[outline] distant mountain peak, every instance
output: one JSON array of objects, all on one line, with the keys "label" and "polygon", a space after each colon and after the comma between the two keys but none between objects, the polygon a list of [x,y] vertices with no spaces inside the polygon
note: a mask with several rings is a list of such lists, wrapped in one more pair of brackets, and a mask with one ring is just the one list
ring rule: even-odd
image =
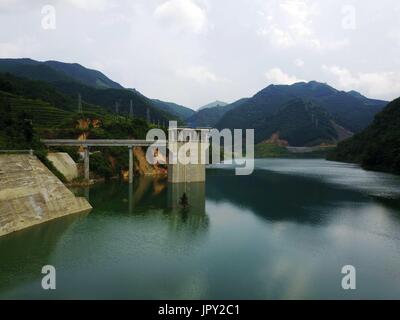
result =
[{"label": "distant mountain peak", "polygon": [[354,90],[353,90],[346,92],[354,97],[358,98],[367,99],[365,96],[358,92]]},{"label": "distant mountain peak", "polygon": [[213,102],[199,108],[198,111],[206,109],[218,107],[222,107],[228,105],[228,103],[217,100]]}]

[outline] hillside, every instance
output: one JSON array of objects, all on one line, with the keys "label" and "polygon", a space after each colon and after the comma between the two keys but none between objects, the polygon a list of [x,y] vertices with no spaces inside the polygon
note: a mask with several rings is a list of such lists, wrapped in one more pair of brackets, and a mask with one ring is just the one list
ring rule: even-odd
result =
[{"label": "hillside", "polygon": [[130,114],[130,106],[132,101],[132,107],[133,115],[147,120],[147,113],[149,111],[150,121],[154,123],[166,124],[171,119],[177,119],[177,117],[170,114],[167,111],[154,107],[148,98],[137,92],[125,89],[98,89],[75,82],[61,81],[53,82],[53,86],[59,91],[71,98],[77,99],[78,94],[81,94],[82,100],[87,103],[103,107],[107,111],[126,116]]},{"label": "hillside", "polygon": [[108,89],[106,88],[115,89],[124,89],[121,85],[113,81],[99,71],[86,68],[79,64],[75,63],[64,63],[56,61],[45,61],[44,64],[62,73],[63,73],[77,81],[90,86],[101,89]]},{"label": "hillside", "polygon": [[[60,90],[76,100],[78,93],[85,93],[83,99],[92,104],[96,104],[105,108],[110,111],[115,111],[115,103],[120,103],[120,111],[124,114],[130,113],[130,101],[132,100],[134,114],[147,119],[147,108],[150,112],[151,120],[155,122],[165,122],[169,119],[175,119],[183,122],[188,118],[194,114],[193,110],[177,104],[148,98],[135,89],[126,89],[116,82],[110,79],[99,71],[90,69],[76,63],[65,63],[57,61],[51,61],[41,62],[30,59],[0,59],[0,73],[8,73],[26,79],[46,82]],[[111,90],[104,92],[99,90]]]},{"label": "hillside", "polygon": [[248,99],[242,99],[231,104],[223,105],[218,104],[213,106],[211,104],[202,108],[197,112],[187,119],[187,123],[191,126],[198,127],[215,127],[216,125],[227,112],[234,109],[243,103]]},{"label": "hillside", "polygon": [[[83,99],[82,106],[82,112],[78,112],[77,99],[68,93],[58,89],[55,85],[68,84],[67,87],[78,88],[88,95],[89,100],[95,101],[98,99],[107,101],[107,94],[118,94],[122,92],[132,94],[128,90],[108,89],[97,89],[74,82],[55,82],[51,84],[47,82],[34,81],[7,74],[0,74],[0,149],[7,150],[19,150],[34,149],[37,155],[52,170],[51,165],[46,162],[46,149],[39,140],[44,138],[75,139],[83,136],[96,139],[124,139],[131,138],[144,139],[148,130],[154,126],[146,122],[144,118],[135,113],[133,118],[114,114],[104,107],[88,103]],[[99,151],[91,158],[91,170],[98,177],[107,177],[117,176],[124,173],[128,165],[128,155],[125,148],[92,148],[92,152]],[[69,153],[75,161],[79,160],[77,152],[79,148],[58,148],[58,150]],[[157,109],[150,107],[154,114],[152,120],[158,115],[160,120],[167,120],[160,114],[156,115]],[[140,97],[143,102],[142,108],[147,108],[148,101]],[[135,158],[135,163],[142,161]]]},{"label": "hillside", "polygon": [[[72,64],[55,61],[40,62],[30,59],[0,59],[0,72],[6,72],[11,74],[20,78],[20,82],[28,80],[33,80],[42,82],[30,93],[29,98],[35,98],[32,96],[37,90],[35,89],[44,87],[43,81],[49,84],[46,87],[55,89],[70,100],[67,110],[77,110],[77,95],[81,94],[85,109],[90,105],[97,105],[103,108],[109,112],[116,112],[116,104],[119,103],[118,112],[127,116],[130,112],[130,104],[132,100],[133,115],[146,119],[148,110],[150,114],[150,120],[155,123],[163,124],[170,120],[179,120],[183,122],[195,112],[191,109],[172,103],[149,99],[136,90],[132,89],[124,89],[122,86],[108,78],[100,72],[86,68],[76,63]],[[62,109],[66,109],[65,103],[60,105],[59,101],[51,101],[53,104]],[[43,99],[47,95],[42,92],[37,92],[35,96],[39,96]]]},{"label": "hillside", "polygon": [[151,99],[151,101],[150,101],[154,107],[158,108],[167,112],[172,115],[176,116],[177,117],[183,121],[185,121],[193,115],[195,114],[195,111],[189,108],[173,103],[169,102],[165,102],[157,99]]},{"label": "hillside", "polygon": [[[255,128],[256,142],[261,142],[270,138],[272,134],[277,133],[291,145],[295,146],[302,145],[312,145],[324,142],[335,142],[346,133],[357,133],[372,122],[374,115],[386,105],[385,101],[374,100],[337,90],[325,84],[313,81],[308,83],[297,83],[293,85],[271,85],[259,92],[251,98],[245,100],[224,114],[217,124],[217,128]],[[293,109],[293,100],[301,99],[305,104],[313,106],[313,111],[306,109],[304,115],[299,108]],[[308,116],[307,123],[314,122],[314,128],[312,132],[302,130],[310,127],[309,124],[304,127]]]},{"label": "hillside", "polygon": [[200,111],[206,109],[217,107],[222,107],[228,105],[228,103],[216,100],[216,101],[213,102],[203,106],[199,108],[198,107],[198,111]]},{"label": "hillside", "polygon": [[258,142],[277,133],[280,139],[287,142],[292,146],[299,146],[318,145],[326,142],[338,140],[338,135],[327,111],[316,103],[302,100],[303,99],[295,99],[290,101],[279,109],[275,114],[265,118],[254,124],[255,132],[255,140]]},{"label": "hillside", "polygon": [[122,86],[106,77],[104,74],[96,70],[92,70],[84,67],[76,63],[64,63],[56,61],[51,61],[41,62],[30,59],[0,59],[0,72],[7,72],[15,75],[33,80],[37,80],[49,82],[62,81],[76,81],[86,85],[101,89],[107,88],[122,89],[124,88]]},{"label": "hillside", "polygon": [[400,174],[400,97],[390,103],[381,113],[377,114],[372,124],[363,131],[351,138],[340,143],[336,149],[328,157],[329,160],[357,163],[368,169],[378,170]]}]

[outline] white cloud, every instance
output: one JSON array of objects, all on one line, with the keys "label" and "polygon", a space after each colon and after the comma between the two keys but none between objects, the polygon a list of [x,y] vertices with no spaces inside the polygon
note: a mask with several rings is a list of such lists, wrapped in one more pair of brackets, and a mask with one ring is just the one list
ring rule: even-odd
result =
[{"label": "white cloud", "polygon": [[334,77],[335,85],[339,88],[345,90],[359,90],[372,97],[386,98],[390,96],[400,96],[400,83],[398,80],[400,77],[400,72],[386,71],[381,72],[353,73],[348,69],[334,65],[332,66],[323,65],[321,69]]},{"label": "white cloud", "polygon": [[203,9],[191,0],[169,0],[160,5],[155,9],[154,14],[156,18],[167,25],[180,30],[187,30],[195,33],[199,33],[203,32],[206,28],[207,24],[207,17],[205,9]]},{"label": "white cloud", "polygon": [[268,38],[271,44],[279,48],[291,48],[297,46],[302,46],[313,49],[322,50],[326,49],[330,50],[339,49],[349,44],[348,39],[332,40],[321,40],[317,35],[316,29],[314,25],[313,19],[319,16],[320,12],[315,2],[299,0],[286,0],[279,1],[279,5],[273,6],[269,3],[266,10],[274,12],[264,21],[264,25],[258,30],[259,34]]},{"label": "white cloud", "polygon": [[0,8],[3,9],[3,8],[6,9],[7,7],[14,6],[20,1],[16,0],[1,0],[0,3]]},{"label": "white cloud", "polygon": [[112,2],[111,1],[103,0],[65,0],[65,2],[70,4],[80,9],[91,11],[103,11],[111,7],[112,6]]},{"label": "white cloud", "polygon": [[281,84],[290,85],[294,83],[300,82],[304,82],[305,81],[294,76],[291,76],[285,73],[279,68],[273,68],[269,70],[268,70],[265,75],[266,79],[272,83],[270,84]]},{"label": "white cloud", "polygon": [[0,58],[13,58],[30,57],[38,51],[40,50],[40,46],[36,39],[31,37],[23,37],[16,39],[12,42],[0,42]]},{"label": "white cloud", "polygon": [[0,43],[0,58],[7,58],[14,57],[18,57],[20,53],[20,50],[15,44],[11,43]]},{"label": "white cloud", "polygon": [[[151,97],[166,99],[190,106],[197,106],[213,100],[233,101],[246,96],[251,96],[266,84],[265,71],[277,67],[281,72],[273,72],[269,75],[274,82],[294,82],[301,78],[336,84],[340,76],[320,71],[323,64],[345,67],[351,70],[349,89],[358,89],[362,92],[394,92],[382,97],[389,100],[399,95],[395,85],[400,81],[384,82],[400,72],[398,12],[400,5],[400,0],[384,0],[378,7],[373,0],[363,0],[357,8],[357,28],[353,30],[342,29],[343,6],[356,1],[342,0],[319,1],[315,0],[218,0],[64,0],[41,1],[36,0],[0,0],[0,57],[30,57],[37,60],[57,60],[69,62],[78,62],[89,67],[98,68],[114,80],[128,87],[134,87]],[[47,2],[55,5],[57,12],[57,28],[54,32],[41,29],[41,8]],[[382,88],[374,84],[378,82],[386,83]],[[19,28],[10,28],[17,20]],[[306,62],[302,68],[297,58]],[[264,36],[256,35],[257,30]]]},{"label": "white cloud", "polygon": [[295,60],[294,63],[297,67],[301,68],[304,67],[305,63],[302,59],[299,58]]},{"label": "white cloud", "polygon": [[207,68],[203,66],[191,66],[185,69],[179,69],[176,74],[180,77],[187,78],[195,81],[201,84],[205,84],[209,82],[214,83],[230,82],[229,81],[229,80],[218,76]]}]

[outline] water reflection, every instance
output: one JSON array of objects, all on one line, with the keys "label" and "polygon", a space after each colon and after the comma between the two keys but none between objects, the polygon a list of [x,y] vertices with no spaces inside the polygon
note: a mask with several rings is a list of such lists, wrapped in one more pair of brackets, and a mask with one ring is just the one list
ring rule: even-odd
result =
[{"label": "water reflection", "polygon": [[[188,183],[168,184],[168,207],[167,211],[171,218],[173,224],[174,230],[179,230],[183,224],[187,232],[193,233],[203,232],[208,227],[209,221],[205,211],[205,183],[198,182],[200,183]],[[188,201],[188,205],[184,207],[181,203],[181,199],[184,194],[186,194]]]},{"label": "water reflection", "polygon": [[[206,201],[205,196],[205,183],[184,183],[174,184],[168,183],[166,178],[161,176],[143,176],[135,179],[133,184],[130,184],[117,181],[111,181],[105,184],[98,184],[91,187],[90,194],[90,202],[94,208],[92,215],[104,213],[107,214],[134,215],[144,216],[150,219],[152,216],[163,215],[168,221],[170,228],[170,232],[185,232],[192,235],[203,232],[207,229],[209,222],[205,209],[205,205]],[[184,192],[188,198],[188,206],[185,207],[180,204],[180,200]],[[75,194],[79,195],[88,193],[86,189],[80,189],[74,188]],[[96,208],[101,208],[101,210],[96,210]]]},{"label": "water reflection", "polygon": [[[90,201],[94,208],[91,213],[81,218],[71,216],[0,239],[0,298],[119,299],[269,299],[395,298],[399,296],[400,284],[400,227],[398,211],[372,199],[359,188],[346,188],[355,181],[365,182],[365,174],[353,169],[347,173],[352,178],[348,181],[344,176],[340,185],[327,178],[339,169],[329,167],[316,170],[316,161],[303,163],[304,170],[297,169],[300,161],[284,162],[278,168],[289,173],[258,170],[250,177],[235,176],[232,170],[208,171],[206,184],[170,184],[162,177],[144,177],[135,180],[133,185],[112,181],[90,187]],[[40,289],[41,268],[44,264],[51,264],[57,267],[57,289],[51,294]],[[341,267],[346,264],[357,266],[357,282],[359,286],[355,292],[346,292],[341,289]],[[185,207],[178,205],[183,193],[187,193],[189,206]],[[305,175],[299,176],[297,171],[313,173],[312,177]],[[75,192],[85,193],[83,188]],[[267,161],[264,167],[270,168]]]},{"label": "water reflection", "polygon": [[[175,210],[180,209],[198,215],[205,215],[205,183],[200,182],[198,183],[185,183],[169,184],[168,189],[168,207]],[[183,208],[180,201],[184,193],[186,194],[188,199],[188,208]]]},{"label": "water reflection", "polygon": [[4,236],[0,238],[0,296],[2,291],[34,281],[42,278],[41,270],[44,265],[52,264],[52,255],[67,232],[77,223],[89,215],[85,213],[83,214],[76,214],[57,219]]},{"label": "water reflection", "polygon": [[328,183],[323,179],[281,174],[273,171],[257,170],[250,176],[235,176],[232,170],[209,170],[207,178],[207,198],[217,202],[227,202],[250,210],[260,217],[269,221],[291,221],[301,223],[324,224],[331,220],[333,209],[347,207],[358,207],[371,201],[371,197],[367,194],[335,184]]}]

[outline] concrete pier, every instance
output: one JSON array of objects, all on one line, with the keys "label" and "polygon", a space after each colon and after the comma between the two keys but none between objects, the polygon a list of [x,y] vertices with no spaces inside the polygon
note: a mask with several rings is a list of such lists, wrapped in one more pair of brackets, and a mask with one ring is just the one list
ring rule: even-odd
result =
[{"label": "concrete pier", "polygon": [[[174,128],[171,128],[169,133],[170,137],[168,143],[169,153],[168,176],[168,182],[173,183],[182,183],[205,182],[206,178],[206,162],[207,150],[209,147],[209,141],[201,141],[201,135],[209,132],[209,129]],[[181,151],[186,152],[186,157],[191,158],[189,163],[186,163],[185,159],[180,158],[179,155],[183,156]],[[172,135],[174,138],[171,139]]]},{"label": "concrete pier", "polygon": [[128,148],[129,152],[129,183],[132,184],[133,182],[133,148],[131,147]]},{"label": "concrete pier", "polygon": [[89,158],[90,156],[89,151],[89,147],[85,147],[84,150],[84,174],[85,180],[89,181],[90,179],[90,162]]}]

